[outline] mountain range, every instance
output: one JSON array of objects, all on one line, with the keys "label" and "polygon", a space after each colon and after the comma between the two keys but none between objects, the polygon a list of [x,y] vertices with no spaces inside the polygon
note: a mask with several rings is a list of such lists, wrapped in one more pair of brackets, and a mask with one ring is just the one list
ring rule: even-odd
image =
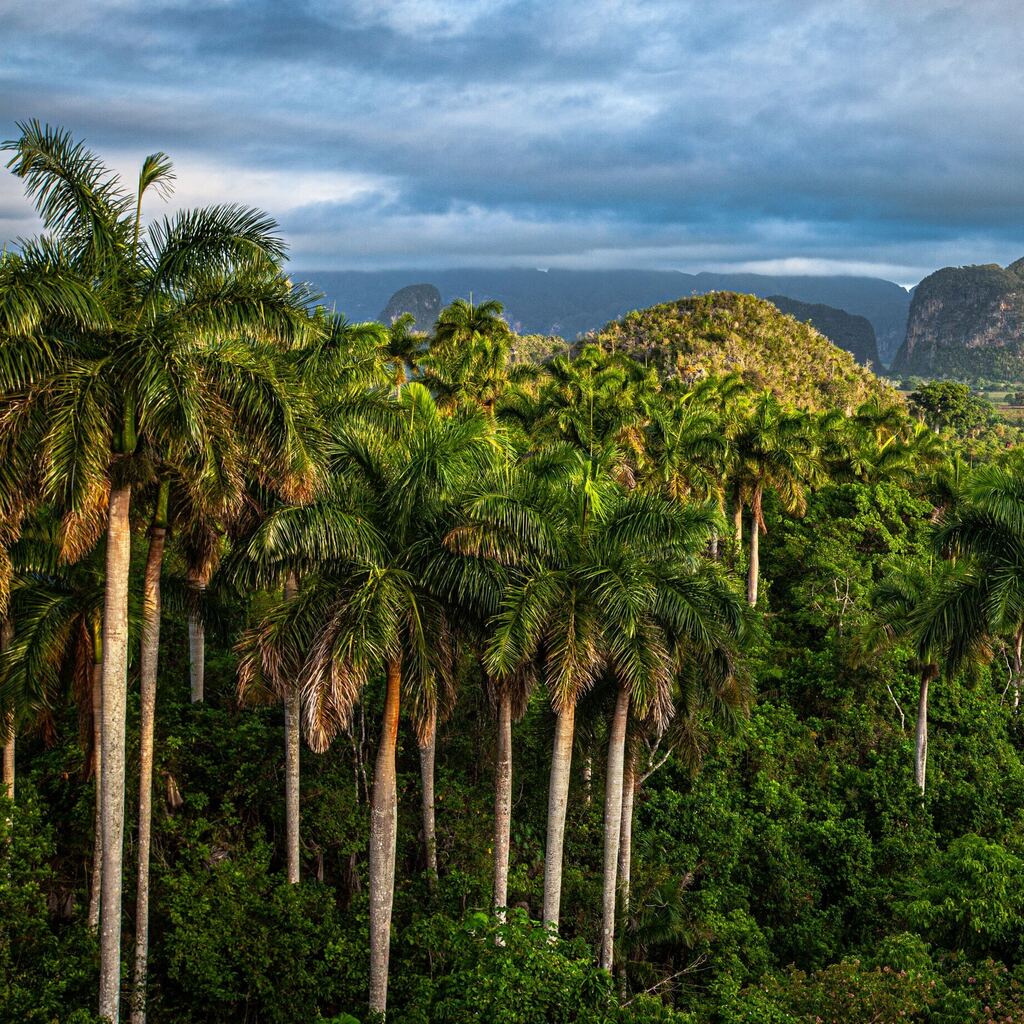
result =
[{"label": "mountain range", "polygon": [[891,360],[904,340],[911,297],[907,290],[892,282],[870,277],[778,275],[735,273],[710,273],[688,274],[672,271],[597,270],[548,270],[467,268],[426,272],[419,270],[349,271],[299,271],[293,276],[307,281],[324,294],[324,300],[354,320],[379,319],[395,292],[419,281],[435,287],[445,305],[457,297],[501,300],[512,327],[524,334],[558,335],[572,340],[634,310],[714,291],[730,291],[763,297],[784,296],[797,302],[828,306],[868,320],[873,328],[882,364]]}]

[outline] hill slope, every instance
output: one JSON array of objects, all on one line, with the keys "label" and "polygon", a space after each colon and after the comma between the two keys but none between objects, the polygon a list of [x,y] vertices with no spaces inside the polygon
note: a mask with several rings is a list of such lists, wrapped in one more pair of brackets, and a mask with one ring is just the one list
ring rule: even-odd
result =
[{"label": "hill slope", "polygon": [[1017,380],[1024,379],[1024,259],[1004,268],[995,264],[944,268],[926,277],[914,291],[905,341],[893,365],[893,372],[933,376],[984,377]]},{"label": "hill slope", "polygon": [[445,305],[457,297],[494,298],[504,303],[510,323],[521,333],[555,334],[572,339],[628,312],[685,296],[723,290],[765,296],[782,294],[802,302],[822,303],[868,318],[875,329],[882,361],[887,363],[903,341],[910,296],[897,284],[877,278],[834,276],[825,277],[706,273],[692,275],[674,271],[482,269],[351,271],[295,271],[294,278],[308,280],[354,321],[376,318],[394,292],[414,282],[429,282],[438,288]]},{"label": "hill slope", "polygon": [[780,312],[772,303],[749,295],[717,292],[635,311],[597,331],[593,340],[690,377],[705,372],[719,374],[735,371],[756,387],[768,387],[785,400],[812,410],[851,409],[873,396],[888,402],[899,401],[894,391],[812,327]]},{"label": "hill slope", "polygon": [[860,364],[877,368],[880,364],[879,354],[875,332],[870,322],[865,318],[825,304],[805,303],[783,296],[769,296],[768,301],[772,302],[780,311],[812,326],[836,345],[853,355]]}]

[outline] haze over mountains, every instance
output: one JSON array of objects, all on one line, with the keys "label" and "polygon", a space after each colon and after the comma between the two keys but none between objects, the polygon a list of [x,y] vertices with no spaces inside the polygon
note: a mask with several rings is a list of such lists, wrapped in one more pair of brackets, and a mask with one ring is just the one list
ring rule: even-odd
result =
[{"label": "haze over mountains", "polygon": [[522,333],[556,334],[569,339],[599,328],[629,311],[712,291],[732,291],[764,297],[779,295],[802,302],[829,306],[867,319],[874,329],[881,362],[889,363],[903,342],[911,299],[910,292],[893,282],[871,277],[775,275],[736,273],[711,273],[687,274],[675,271],[482,269],[467,268],[427,272],[420,270],[348,271],[298,271],[293,276],[308,281],[323,292],[326,301],[355,321],[379,318],[396,291],[418,282],[435,286],[444,305],[458,297],[495,298],[503,302],[509,322]]}]

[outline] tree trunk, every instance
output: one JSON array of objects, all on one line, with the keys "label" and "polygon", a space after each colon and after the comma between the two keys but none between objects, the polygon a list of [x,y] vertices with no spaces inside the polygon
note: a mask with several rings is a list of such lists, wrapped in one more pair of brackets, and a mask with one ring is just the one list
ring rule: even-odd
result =
[{"label": "tree trunk", "polygon": [[15,798],[16,766],[16,738],[13,712],[9,712],[5,715],[4,726],[5,739],[3,753],[3,777],[4,795],[12,802]]},{"label": "tree trunk", "polygon": [[155,715],[161,618],[161,576],[166,534],[167,485],[162,483],[150,536],[149,547],[143,582],[140,667],[140,772],[138,838],[138,866],[136,908],[134,966],[131,1013],[132,1024],[145,1024],[148,962],[149,912],[149,890]]},{"label": "tree trunk", "polygon": [[369,1010],[382,1017],[386,1014],[390,944],[390,933],[395,870],[397,802],[396,781],[396,749],[400,707],[401,659],[395,658],[388,664],[386,697],[382,733],[375,767],[372,796],[369,861],[370,909],[370,977]]},{"label": "tree trunk", "polygon": [[504,921],[508,900],[508,884],[512,791],[512,734],[511,725],[512,715],[510,694],[502,687],[498,709],[497,754],[495,781],[494,868],[494,909],[499,920]]},{"label": "tree trunk", "polygon": [[427,881],[431,892],[435,891],[438,877],[437,849],[435,815],[435,788],[436,716],[431,715],[427,729],[427,735],[419,745],[419,752],[421,779],[422,823],[424,839]]},{"label": "tree trunk", "polygon": [[756,518],[752,516],[752,527],[751,527],[747,593],[748,603],[751,607],[755,607],[758,599],[759,571],[759,542],[760,530]]},{"label": "tree trunk", "polygon": [[1024,628],[1016,632],[1014,639],[1014,652],[1012,676],[1012,684],[1014,693],[1013,704],[1014,712],[1019,713],[1021,701],[1022,673],[1024,675],[1024,665],[1022,665],[1022,643],[1024,643]]},{"label": "tree trunk", "polygon": [[[284,706],[285,760],[285,802],[287,865],[287,879],[292,885],[300,881],[300,793],[301,713],[301,695],[297,684],[293,683],[286,694]],[[299,585],[291,573],[285,583],[285,598],[289,600],[295,597]]]},{"label": "tree trunk", "polygon": [[935,674],[933,667],[929,665],[921,672],[918,708],[915,730],[915,782],[923,796],[925,790],[928,738],[927,730],[928,702],[929,683]]},{"label": "tree trunk", "polygon": [[[631,891],[631,854],[634,804],[636,791],[638,787],[635,771],[635,753],[627,752],[624,758],[621,818],[618,861],[619,918],[623,929],[627,927],[629,918]],[[625,998],[626,980],[625,963],[620,960],[619,973],[621,995]]]},{"label": "tree trunk", "polygon": [[91,691],[93,722],[93,764],[95,795],[94,830],[94,847],[88,915],[88,927],[95,932],[99,929],[100,911],[102,864],[102,788],[101,784],[102,762],[102,674],[103,670],[101,625],[98,619],[93,626],[94,639],[93,660],[91,671]]},{"label": "tree trunk", "polygon": [[734,538],[737,551],[737,558],[741,556],[742,546],[743,524],[743,503],[738,497],[735,504],[733,516],[734,522]]},{"label": "tree trunk", "polygon": [[613,961],[617,887],[616,880],[619,858],[623,795],[623,780],[625,741],[629,707],[629,694],[624,686],[619,686],[615,708],[610,730],[607,760],[607,778],[605,790],[603,886],[602,933],[599,967],[611,972]]},{"label": "tree trunk", "polygon": [[100,939],[99,1016],[109,1018],[111,1024],[117,1024],[120,1018],[122,873],[125,781],[125,731],[128,649],[128,599],[130,560],[130,486],[113,487],[109,495],[104,604],[102,631],[103,652],[101,786],[102,845]]},{"label": "tree trunk", "polygon": [[[3,739],[4,743],[2,777],[4,793],[9,800],[13,801],[15,797],[16,765],[16,729],[14,713],[12,709],[5,714],[4,719]],[[0,625],[0,653],[6,651],[11,642],[12,636],[12,622],[6,617]]]},{"label": "tree trunk", "polygon": [[547,846],[545,859],[543,923],[556,935],[559,924],[565,825],[570,779],[574,727],[575,705],[571,704],[566,708],[556,713],[556,725],[550,773],[547,830]]},{"label": "tree trunk", "polygon": [[620,894],[620,912],[623,922],[627,917],[630,909],[631,863],[631,845],[635,796],[638,785],[635,773],[634,755],[624,757],[622,807],[620,833],[618,874],[618,886]]},{"label": "tree trunk", "polygon": [[[190,668],[190,686],[192,703],[204,702],[205,657],[205,626],[201,616],[198,612],[190,612],[188,619],[188,629]],[[199,585],[198,589],[200,593],[206,588]]]}]

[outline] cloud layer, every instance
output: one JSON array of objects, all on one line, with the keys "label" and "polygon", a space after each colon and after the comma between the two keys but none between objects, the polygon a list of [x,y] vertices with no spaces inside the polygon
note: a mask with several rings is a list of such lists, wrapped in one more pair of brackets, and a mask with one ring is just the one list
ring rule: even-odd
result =
[{"label": "cloud layer", "polygon": [[[1018,53],[1022,15],[1003,0],[878,2],[817,0],[592,0],[585,2],[506,0],[247,0],[50,0],[45,4],[6,0],[0,82],[0,124],[8,137],[19,119],[34,117],[63,123],[126,171],[152,149],[168,150],[179,168],[178,203],[232,200],[263,206],[280,218],[297,266],[305,268],[482,265],[768,270],[873,273],[910,283],[941,264],[1013,260],[1024,253],[1024,65]],[[0,176],[0,239],[35,230],[16,181]]]}]

